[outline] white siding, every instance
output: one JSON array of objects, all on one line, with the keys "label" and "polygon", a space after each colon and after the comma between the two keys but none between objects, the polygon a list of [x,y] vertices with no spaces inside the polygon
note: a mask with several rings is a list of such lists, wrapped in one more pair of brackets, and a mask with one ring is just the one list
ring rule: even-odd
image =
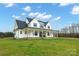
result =
[{"label": "white siding", "polygon": [[52,29],[50,24],[49,22],[46,26],[46,28],[47,30],[49,25],[51,30]]},{"label": "white siding", "polygon": [[18,40],[19,36],[18,30],[13,33],[15,33],[14,38],[17,38]]},{"label": "white siding", "polygon": [[[29,31],[29,32],[27,32],[27,34],[25,34],[25,31],[22,30],[17,30],[17,31],[15,31],[15,36],[14,37],[18,39],[18,38],[27,38],[27,37],[39,37],[39,32],[37,32],[37,35],[35,35],[33,33],[35,33],[35,31]],[[19,32],[22,31],[22,34]],[[28,35],[27,35],[28,34]]]},{"label": "white siding", "polygon": [[[15,31],[16,33],[15,34],[15,38],[23,38],[27,37],[27,33],[26,35],[24,31],[19,29],[20,30]],[[20,31],[22,31],[22,34],[20,34]]]},{"label": "white siding", "polygon": [[49,36],[47,31],[46,36],[47,37],[53,37],[53,36],[52,32],[49,32],[50,35]]},{"label": "white siding", "polygon": [[33,24],[36,23],[37,24],[37,28],[40,28],[40,26],[39,22],[35,19],[31,21],[28,26],[30,27],[34,27]]}]

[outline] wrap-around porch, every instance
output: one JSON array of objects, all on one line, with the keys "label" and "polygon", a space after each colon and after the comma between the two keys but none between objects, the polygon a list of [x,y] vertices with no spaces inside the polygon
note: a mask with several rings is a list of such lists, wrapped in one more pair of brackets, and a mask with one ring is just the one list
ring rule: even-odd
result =
[{"label": "wrap-around porch", "polygon": [[29,27],[31,28],[26,28],[22,30],[26,33],[27,37],[53,37],[52,32],[52,30],[48,29],[43,29],[37,28],[33,28]]}]

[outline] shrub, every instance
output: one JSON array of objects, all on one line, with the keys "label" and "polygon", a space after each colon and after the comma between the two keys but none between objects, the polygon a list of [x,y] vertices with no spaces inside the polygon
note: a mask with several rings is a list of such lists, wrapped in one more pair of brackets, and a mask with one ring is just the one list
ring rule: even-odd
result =
[{"label": "shrub", "polygon": [[14,37],[14,33],[12,32],[0,32],[0,36],[1,38],[6,37]]}]

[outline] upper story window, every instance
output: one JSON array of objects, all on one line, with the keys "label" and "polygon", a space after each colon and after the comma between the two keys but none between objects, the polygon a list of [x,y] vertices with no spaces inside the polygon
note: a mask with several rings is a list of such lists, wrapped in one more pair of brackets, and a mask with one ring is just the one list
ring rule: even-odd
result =
[{"label": "upper story window", "polygon": [[48,26],[48,29],[50,29],[50,26]]},{"label": "upper story window", "polygon": [[33,26],[36,27],[37,27],[37,23],[34,23]]},{"label": "upper story window", "polygon": [[40,28],[43,28],[43,26],[40,26]]}]

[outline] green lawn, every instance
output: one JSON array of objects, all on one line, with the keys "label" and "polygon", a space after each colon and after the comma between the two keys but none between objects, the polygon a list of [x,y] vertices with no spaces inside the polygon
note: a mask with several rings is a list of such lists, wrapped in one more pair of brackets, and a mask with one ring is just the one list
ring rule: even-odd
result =
[{"label": "green lawn", "polygon": [[0,38],[0,55],[3,56],[79,56],[79,39],[77,38],[55,38],[43,39],[39,39],[35,40],[37,39],[33,40],[35,39],[31,40],[15,40],[11,38]]}]

